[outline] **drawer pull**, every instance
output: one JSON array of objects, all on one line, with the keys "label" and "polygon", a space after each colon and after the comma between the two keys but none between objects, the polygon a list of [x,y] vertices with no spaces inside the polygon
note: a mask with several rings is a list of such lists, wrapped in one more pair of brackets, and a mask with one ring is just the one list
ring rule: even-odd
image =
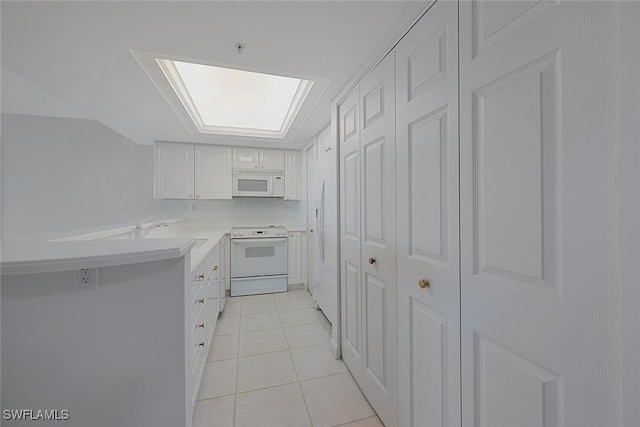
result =
[{"label": "drawer pull", "polygon": [[200,323],[202,324],[198,324],[197,327],[198,328],[203,328],[205,327],[205,323]]},{"label": "drawer pull", "polygon": [[368,260],[369,265],[370,264],[374,264],[376,261],[376,259],[372,257],[371,256]]},{"label": "drawer pull", "polygon": [[204,342],[200,342],[199,341],[198,346],[203,347],[204,347],[205,343]]},{"label": "drawer pull", "polygon": [[199,299],[198,302],[199,304],[203,304],[205,303],[205,299]]},{"label": "drawer pull", "polygon": [[198,277],[198,279],[203,280],[204,280],[205,276],[204,274],[200,274]]}]

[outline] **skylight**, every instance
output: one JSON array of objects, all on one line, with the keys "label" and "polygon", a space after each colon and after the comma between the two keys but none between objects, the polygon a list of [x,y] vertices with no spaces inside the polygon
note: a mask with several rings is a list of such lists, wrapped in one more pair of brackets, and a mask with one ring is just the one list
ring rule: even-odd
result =
[{"label": "skylight", "polygon": [[200,132],[206,133],[284,138],[301,106],[313,83],[313,81],[281,76],[165,59],[156,59],[187,112]]}]

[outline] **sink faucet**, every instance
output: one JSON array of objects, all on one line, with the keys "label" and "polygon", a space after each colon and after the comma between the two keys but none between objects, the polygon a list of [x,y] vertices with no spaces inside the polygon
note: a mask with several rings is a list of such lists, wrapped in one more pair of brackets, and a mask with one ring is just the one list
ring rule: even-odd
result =
[{"label": "sink faucet", "polygon": [[147,221],[153,218],[153,215],[140,221],[136,224],[135,229],[135,238],[137,239],[144,238],[152,230],[158,227],[163,226],[168,226],[168,223],[164,221],[160,222],[152,222],[148,224],[143,224]]}]

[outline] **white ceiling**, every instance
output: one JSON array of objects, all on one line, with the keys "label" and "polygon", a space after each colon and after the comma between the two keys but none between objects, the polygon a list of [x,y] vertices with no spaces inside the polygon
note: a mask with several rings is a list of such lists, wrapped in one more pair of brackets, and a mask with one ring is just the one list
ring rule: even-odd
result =
[{"label": "white ceiling", "polygon": [[[424,5],[422,1],[157,1],[87,1],[1,2],[2,76],[2,111],[59,116],[71,111],[76,116],[98,120],[137,143],[149,144],[157,140],[301,148],[329,122],[331,102],[354,74],[375,57],[401,30]],[[225,64],[247,69],[330,79],[329,85],[290,141],[257,140],[192,134],[178,117],[135,59],[130,50],[201,60],[206,63]],[[246,44],[245,54],[239,56],[233,47],[237,41]]]}]

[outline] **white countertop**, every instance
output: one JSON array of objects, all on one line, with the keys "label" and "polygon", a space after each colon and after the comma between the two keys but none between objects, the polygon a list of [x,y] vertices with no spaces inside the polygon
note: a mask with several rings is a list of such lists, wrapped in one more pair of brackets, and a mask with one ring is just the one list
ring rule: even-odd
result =
[{"label": "white countertop", "polygon": [[[211,249],[229,232],[229,228],[220,228],[205,224],[189,224],[183,220],[169,221],[170,226],[151,229],[146,238],[133,239],[121,237],[134,231],[134,226],[74,236],[54,241],[30,241],[26,240],[2,242],[2,251],[1,274],[6,275],[29,274],[113,266],[161,260],[180,257],[190,253],[190,266],[192,271]],[[196,239],[207,239],[205,243],[196,247]]]},{"label": "white countertop", "polygon": [[181,238],[151,239],[82,240],[74,241],[58,241],[44,242],[24,241],[2,242],[2,256],[1,271],[3,275],[29,274],[113,266],[168,259],[183,256],[196,244],[195,238]]},{"label": "white countertop", "polygon": [[[190,266],[192,271],[231,228],[208,223],[188,222],[183,218],[164,221],[152,221],[156,223],[162,222],[170,225],[150,229],[145,238],[130,238],[134,234],[135,226],[123,227],[71,236],[53,241],[2,241],[1,274],[6,275],[41,273],[113,266],[160,260],[180,257],[190,253]],[[304,227],[287,227],[289,231],[306,231]],[[203,244],[196,245],[197,240],[206,239]]]}]

